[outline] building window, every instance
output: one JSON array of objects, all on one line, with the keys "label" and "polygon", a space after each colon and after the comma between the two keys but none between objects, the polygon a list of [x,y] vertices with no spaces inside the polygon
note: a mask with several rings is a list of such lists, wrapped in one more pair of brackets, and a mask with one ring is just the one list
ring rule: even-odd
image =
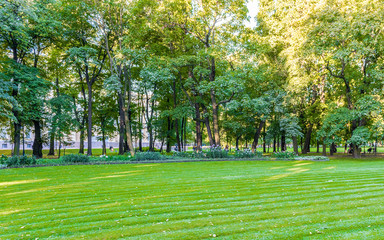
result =
[{"label": "building window", "polygon": [[31,148],[33,146],[31,144],[27,144],[27,148]]},{"label": "building window", "polygon": [[7,144],[2,144],[2,148],[7,148]]}]

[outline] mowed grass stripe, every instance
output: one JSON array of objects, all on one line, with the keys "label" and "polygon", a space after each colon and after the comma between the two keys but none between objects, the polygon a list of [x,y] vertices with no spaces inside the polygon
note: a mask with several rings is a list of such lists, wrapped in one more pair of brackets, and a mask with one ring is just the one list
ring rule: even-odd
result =
[{"label": "mowed grass stripe", "polygon": [[[220,206],[224,206],[227,204],[234,206],[238,206],[244,203],[237,198],[222,198],[217,201],[212,201],[212,199],[209,199],[203,203],[202,202],[190,201],[184,200],[184,209],[176,208],[178,211],[187,209],[194,210],[194,206],[210,205],[220,204]],[[361,188],[363,189],[356,192],[360,195],[359,196],[349,195],[333,201],[338,202],[344,201],[350,199],[364,199],[377,196],[376,194],[366,195],[362,193],[368,192],[369,193],[377,191],[382,194],[384,193],[381,192],[382,188],[377,189],[371,188]],[[286,196],[273,197],[274,201],[279,202],[284,201],[284,206],[285,204],[288,208],[291,202],[296,203],[291,206],[299,205],[304,206],[306,205],[305,200],[302,194],[294,194],[302,197],[298,198],[292,198],[292,194]],[[103,213],[105,211],[110,211],[113,209],[109,208],[100,208],[92,210],[88,210],[83,213],[77,211],[76,214],[70,217],[76,217],[81,216],[84,214],[90,215]],[[161,208],[161,202],[155,202],[151,203],[141,204],[141,208],[142,207],[153,212],[154,210],[159,209],[156,211],[161,212],[166,211]],[[248,204],[263,204],[264,208],[269,205],[270,200],[263,198],[263,202],[258,199],[250,199],[244,202],[248,202]],[[55,208],[55,211],[52,212],[52,208],[49,210],[44,210],[49,212],[49,214],[54,214],[60,217],[64,217],[60,212],[66,212],[68,209]],[[333,197],[336,195],[332,192],[325,195],[323,193],[321,196],[322,201],[316,200],[315,203],[320,204],[323,202],[328,202],[330,201],[324,197]],[[117,204],[129,204],[129,202],[114,202],[116,203],[111,203],[112,205]],[[95,206],[95,202],[89,203],[91,208]],[[318,195],[315,196],[311,195],[310,199],[311,198],[318,199]],[[41,214],[45,212],[40,208],[39,213]],[[50,203],[51,207],[55,207],[55,203]],[[30,217],[28,215],[35,214],[33,211],[32,213],[27,215],[24,217]],[[19,222],[24,220],[22,219],[18,219]],[[41,219],[35,219],[35,221],[39,221]],[[102,205],[105,205],[105,202],[102,202]],[[271,208],[276,208],[276,206],[272,206]],[[164,203],[167,205],[168,203]],[[311,204],[313,203],[306,203]]]},{"label": "mowed grass stripe", "polygon": [[[345,195],[345,193],[356,193],[361,194],[365,192],[380,190],[383,188],[381,187],[375,187],[367,188],[366,185],[359,185],[360,188],[350,186],[346,187],[344,186],[329,188],[319,188],[314,191],[316,192],[311,194],[310,198],[316,198],[320,197],[324,198],[330,196],[337,196],[341,187],[345,190],[339,195]],[[309,193],[306,189],[302,191],[298,191],[299,188],[295,188],[294,194],[290,193],[288,196],[286,193],[276,193],[274,190],[261,192],[264,194],[272,192],[272,196],[268,195],[263,196],[257,195],[253,196],[257,198],[251,198],[251,200],[256,200],[260,198],[266,199],[266,202],[268,202],[268,198],[273,198],[279,201],[285,198],[290,198],[294,197],[291,201],[297,201],[301,199],[295,197],[297,195],[303,197],[303,193]],[[243,198],[249,199],[249,194],[255,193],[253,192],[236,191],[235,196],[230,199],[224,198],[205,198],[204,202],[209,202],[213,204],[226,202],[229,200],[232,202],[239,201]],[[184,197],[184,201],[185,205],[189,203],[188,198],[195,199],[196,194],[200,196],[205,197],[204,195],[221,194],[227,196],[234,192],[228,189],[226,193],[224,190],[221,192],[215,192],[209,193],[199,192],[189,193]],[[65,208],[61,208],[59,204],[59,200],[50,202],[50,206],[59,205],[55,209],[57,213],[64,210],[65,212],[69,208],[83,207],[82,199],[83,195],[82,195],[77,198],[76,202],[72,200],[72,206]],[[107,196],[108,195],[101,196],[101,200],[97,202],[93,201],[91,205],[96,207],[95,204],[105,205],[105,199],[103,198]],[[164,204],[168,204],[173,202],[156,202],[157,206]],[[117,192],[112,191],[108,194],[112,194],[115,196],[120,196]],[[198,202],[191,200],[194,204],[200,205],[202,200]],[[155,198],[163,198],[167,199],[166,196],[162,195]],[[119,204],[128,203],[131,201],[125,201],[123,202],[119,202]],[[45,210],[51,211],[51,206]],[[136,202],[140,202],[140,198],[137,198]],[[179,194],[175,194],[173,197],[179,196]],[[40,208],[40,212],[45,211]],[[124,193],[120,195],[125,197]],[[100,198],[100,194],[98,194],[99,199]],[[326,194],[322,193],[326,191]],[[150,200],[148,204],[151,204]],[[371,184],[367,186],[372,186]],[[376,186],[374,183],[373,186]],[[149,199],[153,200],[152,198]]]},{"label": "mowed grass stripe", "polygon": [[[247,215],[238,215],[241,217],[238,217],[244,219],[243,222],[245,225],[247,221],[255,221],[255,219],[251,215],[247,220]],[[89,224],[83,224],[85,225],[94,227],[97,226],[103,227],[104,230],[106,226],[101,223],[103,222],[96,222],[91,225]],[[286,221],[284,219],[286,218],[281,218],[280,216],[276,222],[277,224],[280,221],[291,222],[289,221],[290,217],[288,217]],[[144,224],[146,225],[142,225],[138,228],[146,228],[151,227],[151,224]],[[177,229],[177,231],[184,229],[183,226],[185,226],[185,224],[181,224],[183,225],[177,225],[181,227],[182,228]],[[224,222],[219,222],[220,226],[225,226]],[[120,224],[124,224],[123,219],[122,219],[120,223]],[[144,232],[140,230],[140,234],[144,234]],[[137,234],[137,231],[132,230],[134,231],[132,232]],[[190,225],[188,226],[194,227],[194,224]],[[304,219],[308,219],[304,216],[303,217]],[[273,220],[271,223],[276,223]],[[192,219],[188,221],[195,221]],[[205,219],[198,219],[199,221]],[[175,231],[176,231],[176,229],[170,229]],[[86,227],[85,229],[81,229],[83,230],[87,229]],[[148,221],[151,221],[149,218]],[[185,223],[185,220],[182,221]],[[149,231],[153,231],[153,228],[152,230]],[[216,224],[218,223],[216,222],[215,222]],[[265,220],[264,218],[263,221]],[[210,224],[205,224],[208,225]]]},{"label": "mowed grass stripe", "polygon": [[[104,228],[110,225],[103,225],[103,223],[107,223],[104,221],[102,222],[98,221],[100,222],[95,222],[90,224],[88,223],[81,223],[83,224],[80,224],[86,228],[79,226],[78,230],[85,230],[91,228],[91,229],[97,226],[103,227]],[[279,223],[279,221],[286,222],[290,222],[289,219],[293,217],[291,216],[286,218],[285,216],[275,216],[280,218],[276,218],[272,221],[269,221],[269,223]],[[237,215],[242,219],[242,221],[245,225],[247,221],[255,221],[255,220],[252,215],[247,217],[247,215]],[[218,222],[212,219],[210,219],[210,220],[215,222],[215,224],[219,224],[221,226],[225,226],[226,222],[227,224],[229,222],[221,221],[223,222]],[[185,225],[186,224],[181,224],[177,230],[181,230],[185,228],[189,224]],[[138,228],[146,227],[145,228],[151,227],[151,224],[145,224]],[[124,219],[121,219],[119,224],[124,224]],[[264,219],[262,219],[259,223],[263,221],[268,221],[268,218]],[[203,221],[206,219],[198,219],[198,221]],[[302,219],[307,219],[304,215]],[[188,226],[190,226],[194,227],[195,225],[193,224]],[[142,234],[145,232],[141,231],[140,233]],[[148,221],[152,221],[149,218]],[[189,220],[193,222],[193,219]],[[66,229],[62,229],[60,230],[64,230]],[[175,230],[177,229],[173,229],[171,230]],[[132,232],[136,232],[138,231],[134,231]],[[185,222],[185,220],[182,221]],[[328,221],[330,220],[329,218]],[[229,221],[232,222],[234,221]],[[205,224],[208,225],[210,224]],[[48,230],[50,229],[45,229]]]},{"label": "mowed grass stripe", "polygon": [[[93,224],[112,225],[111,231],[118,231],[113,221],[127,211],[131,214],[130,226],[145,227],[152,225],[148,221],[161,221],[162,217],[178,216],[166,224],[179,224],[186,219],[199,223],[207,220],[197,213],[211,210],[211,217],[223,219],[223,226],[232,221],[231,217],[238,213],[250,215],[251,223],[257,219],[254,215],[269,217],[277,217],[283,219],[289,216],[291,210],[312,208],[325,212],[335,211],[344,215],[349,211],[353,211],[353,207],[362,208],[377,217],[375,203],[382,202],[382,187],[378,181],[383,182],[380,167],[373,167],[378,163],[340,162],[330,164],[314,163],[304,166],[309,171],[288,175],[270,182],[261,180],[280,174],[287,174],[292,166],[286,162],[246,162],[162,164],[146,168],[143,174],[125,178],[101,179],[85,186],[80,184],[92,178],[114,174],[115,172],[131,170],[135,167],[102,167],[81,169],[88,166],[81,166],[72,170],[61,167],[42,172],[42,168],[32,169],[12,169],[13,173],[9,173],[1,176],[1,182],[12,180],[39,179],[57,176],[52,180],[38,184],[39,188],[63,186],[62,190],[41,191],[8,195],[5,200],[1,200],[1,205],[8,209],[30,209],[7,215],[7,220],[13,219],[14,227],[6,229],[7,236],[19,236],[27,231],[18,228],[24,223],[34,222],[28,216],[36,212],[42,221],[36,221],[40,234],[62,238],[76,237],[78,232],[90,232],[81,225]],[[34,189],[35,184],[24,184],[3,189],[2,193],[9,193]],[[137,207],[128,209],[126,205],[132,198]],[[336,169],[345,168],[341,171],[322,169],[337,164]],[[317,214],[308,211],[301,213],[310,218]],[[359,204],[365,199],[369,200],[369,206]],[[331,202],[340,203],[340,208],[335,209]],[[71,184],[78,184],[79,188],[67,188]],[[0,214],[1,226],[9,225],[3,220]],[[74,178],[63,177],[71,171]],[[344,207],[342,201],[348,201],[351,206]],[[57,225],[48,227],[50,219]],[[139,217],[146,212],[152,217]],[[207,231],[212,227],[206,226],[201,231]],[[177,201],[179,205],[166,207]],[[153,233],[149,232],[145,237],[151,238]],[[55,230],[60,230],[60,234],[50,232]],[[333,182],[327,182],[327,174]],[[91,195],[101,191],[103,195]],[[107,207],[99,207],[105,204],[113,204]],[[271,170],[272,166],[282,168]],[[49,211],[58,203],[54,211]],[[58,226],[59,219],[64,221]],[[264,205],[260,210],[257,205]],[[376,183],[368,182],[376,179]],[[195,230],[188,229],[185,233]],[[319,198],[324,202],[319,204]],[[109,195],[109,199],[102,199]],[[265,221],[273,221],[269,218]],[[350,172],[344,170],[349,168]],[[118,203],[115,207],[114,202]]]}]

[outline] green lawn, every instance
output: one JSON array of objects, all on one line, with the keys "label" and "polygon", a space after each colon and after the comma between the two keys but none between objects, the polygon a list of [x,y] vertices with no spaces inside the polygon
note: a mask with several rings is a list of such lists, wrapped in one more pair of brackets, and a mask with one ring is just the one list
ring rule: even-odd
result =
[{"label": "green lawn", "polygon": [[76,239],[112,239],[133,237],[137,239],[201,239],[206,238],[239,239],[382,239],[384,228],[384,164],[380,161],[331,160],[327,162],[272,161],[204,162],[122,165],[75,166],[11,169],[0,170],[0,239],[33,239],[37,238]]}]

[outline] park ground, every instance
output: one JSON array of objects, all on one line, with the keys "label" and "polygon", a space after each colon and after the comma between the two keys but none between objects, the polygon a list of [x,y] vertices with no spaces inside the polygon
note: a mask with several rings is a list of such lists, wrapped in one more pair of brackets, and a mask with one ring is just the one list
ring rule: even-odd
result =
[{"label": "park ground", "polygon": [[322,239],[380,239],[384,230],[382,222],[384,218],[384,165],[382,161],[371,159],[356,160],[336,158],[326,162],[300,161],[239,161],[109,165],[71,166],[5,169],[0,170],[0,239],[33,239],[37,238],[70,239],[115,239],[119,238],[150,239]]}]

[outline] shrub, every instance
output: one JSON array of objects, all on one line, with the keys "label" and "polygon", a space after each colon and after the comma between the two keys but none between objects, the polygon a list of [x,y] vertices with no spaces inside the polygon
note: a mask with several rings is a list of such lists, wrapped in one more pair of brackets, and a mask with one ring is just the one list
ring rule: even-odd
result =
[{"label": "shrub", "polygon": [[90,160],[95,161],[107,161],[111,162],[116,161],[131,161],[132,159],[133,158],[129,155],[114,155],[110,156],[102,155],[99,157],[94,157]]},{"label": "shrub", "polygon": [[272,158],[273,157],[280,159],[295,159],[293,158],[297,157],[296,153],[292,152],[276,152],[272,154]]},{"label": "shrub", "polygon": [[164,155],[163,157],[159,152],[137,152],[134,158],[136,161],[151,160],[161,160],[165,159]]},{"label": "shrub", "polygon": [[66,163],[82,163],[89,162],[90,159],[89,158],[87,155],[75,154],[68,154],[70,155],[66,155],[62,157],[61,156],[61,160]]},{"label": "shrub", "polygon": [[206,154],[202,151],[196,152],[198,151],[195,151],[191,153],[191,158],[199,159],[206,158]]},{"label": "shrub", "polygon": [[211,146],[209,150],[205,153],[206,158],[229,158],[228,151],[222,149],[221,146],[217,146],[213,145],[214,146]]},{"label": "shrub", "polygon": [[[142,147],[141,153],[142,152],[148,152],[149,151],[149,147]],[[160,152],[160,149],[154,148],[154,150],[152,151],[156,152]],[[138,147],[134,149],[136,150],[134,151],[139,152],[140,151]]]},{"label": "shrub", "polygon": [[330,159],[328,157],[324,156],[307,156],[303,157],[297,157],[294,159],[299,160],[305,160],[320,161],[329,161]]},{"label": "shrub", "polygon": [[41,158],[43,159],[38,159],[36,160],[38,165],[57,165],[62,163],[62,159],[47,159]]},{"label": "shrub", "polygon": [[236,151],[234,156],[236,157],[234,158],[256,158],[254,157],[260,158],[262,157],[262,153],[260,152],[253,152],[249,149],[246,149],[242,150],[238,150]]},{"label": "shrub", "polygon": [[0,158],[0,163],[1,165],[5,165],[8,158],[7,156],[2,154]]},{"label": "shrub", "polygon": [[5,166],[6,165],[9,167],[14,166],[31,165],[36,164],[36,160],[35,157],[23,156],[11,156],[13,157],[9,157],[5,162]]},{"label": "shrub", "polygon": [[172,155],[173,157],[182,158],[192,158],[192,153],[190,152],[179,152],[177,151],[172,153],[174,154]]}]

